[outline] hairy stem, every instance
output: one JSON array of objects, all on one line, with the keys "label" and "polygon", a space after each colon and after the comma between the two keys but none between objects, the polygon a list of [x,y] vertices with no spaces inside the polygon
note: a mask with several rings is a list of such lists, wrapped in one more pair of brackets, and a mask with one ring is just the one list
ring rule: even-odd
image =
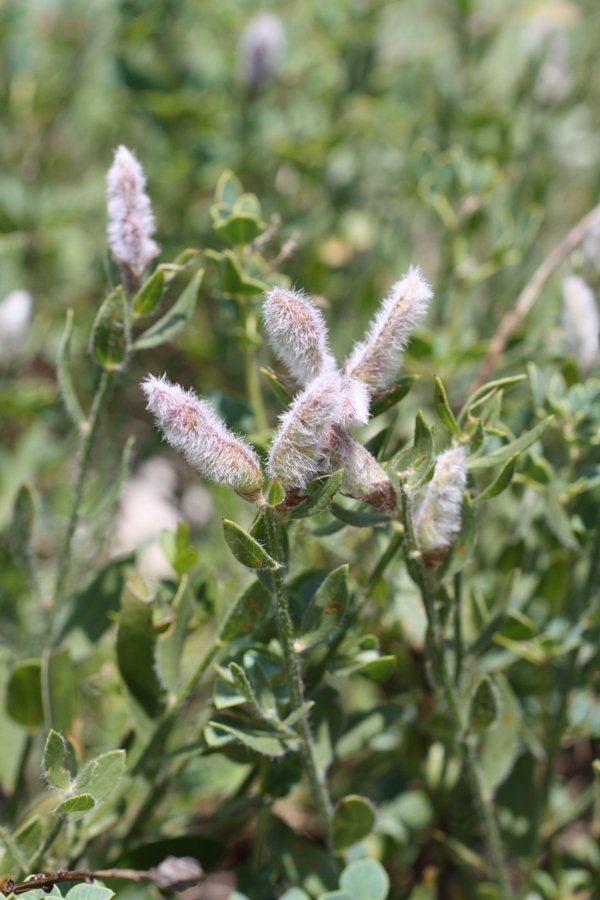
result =
[{"label": "hairy stem", "polygon": [[73,537],[77,524],[87,474],[100,419],[107,401],[114,377],[114,371],[104,370],[93,402],[91,412],[89,417],[80,430],[80,444],[75,485],[70,507],[67,525],[59,557],[58,570],[53,599],[55,609],[63,601],[69,575]]},{"label": "hairy stem", "polygon": [[268,424],[263,401],[259,378],[258,367],[256,363],[257,345],[257,337],[256,316],[251,310],[248,298],[240,298],[243,320],[243,330],[244,334],[243,341],[245,377],[248,398],[254,419],[256,431],[262,431],[266,429]]},{"label": "hairy stem", "polygon": [[35,873],[35,871],[43,860],[45,855],[52,846],[54,842],[64,827],[66,820],[66,814],[58,814],[55,819],[52,826],[47,834],[38,847],[29,861],[30,870]]},{"label": "hairy stem", "polygon": [[498,826],[494,812],[492,796],[485,786],[477,750],[462,712],[457,688],[450,674],[443,646],[443,639],[435,604],[430,575],[426,570],[416,542],[412,523],[409,490],[402,484],[402,502],[405,530],[407,562],[410,574],[419,587],[425,608],[430,634],[433,669],[437,688],[442,691],[453,722],[457,745],[462,748],[466,775],[475,802],[481,825],[493,866],[501,900],[511,900],[513,895],[509,880]]},{"label": "hairy stem", "polygon": [[[301,708],[304,703],[304,690],[302,681],[299,657],[294,646],[294,630],[288,606],[285,579],[282,566],[274,572],[276,611],[279,640],[282,650],[285,673],[293,710]],[[306,713],[298,722],[301,740],[301,753],[305,770],[310,783],[315,803],[321,817],[329,847],[333,850],[333,811],[331,801],[323,772],[319,770],[310,725]],[[281,562],[283,558],[274,509],[266,508],[264,513],[265,517],[268,551],[276,561]]]}]

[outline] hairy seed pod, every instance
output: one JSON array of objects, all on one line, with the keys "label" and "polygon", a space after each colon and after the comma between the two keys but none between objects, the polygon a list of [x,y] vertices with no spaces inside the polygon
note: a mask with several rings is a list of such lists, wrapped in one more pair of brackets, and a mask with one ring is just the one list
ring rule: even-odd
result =
[{"label": "hairy seed pod", "polygon": [[437,457],[434,476],[427,486],[422,501],[413,515],[415,534],[418,547],[425,556],[448,546],[460,529],[462,500],[467,478],[466,463],[466,449],[461,446],[444,452]]},{"label": "hairy seed pod", "polygon": [[581,277],[576,275],[572,275],[565,278],[562,284],[563,306],[563,325],[566,335],[568,349],[576,359],[582,372],[588,372],[600,359],[599,343],[600,318],[595,297],[591,289]]},{"label": "hairy seed pod", "polygon": [[275,288],[267,294],[263,309],[263,318],[269,342],[277,358],[283,362],[294,379],[302,387],[325,371],[336,368],[335,360],[329,348],[326,324],[320,310],[301,292]]},{"label": "hairy seed pod", "polygon": [[140,278],[148,264],[160,251],[159,245],[152,239],[155,229],[155,222],[149,198],[145,192],[146,178],[142,167],[132,152],[122,145],[115,152],[113,164],[107,173],[106,182],[107,186],[108,242],[113,257],[119,264],[129,269],[136,279]]},{"label": "hairy seed pod", "polygon": [[4,365],[14,359],[20,352],[27,336],[31,316],[33,301],[32,296],[24,290],[15,290],[6,296],[0,303],[0,365]]},{"label": "hairy seed pod", "polygon": [[260,498],[263,478],[257,456],[247,444],[233,435],[216,415],[208,403],[200,398],[191,390],[186,391],[179,385],[170,383],[166,377],[158,378],[149,375],[141,385],[148,402],[147,407],[155,416],[156,422],[168,443],[183,454],[190,464],[199,470],[203,477],[229,486],[250,501],[255,502]]},{"label": "hairy seed pod", "polygon": [[304,488],[316,473],[322,461],[327,433],[332,425],[339,419],[343,398],[340,374],[334,370],[323,374],[309,383],[307,387],[295,397],[291,405],[280,417],[280,427],[275,435],[269,456],[269,476],[278,479],[285,491]]},{"label": "hairy seed pod", "polygon": [[355,425],[367,424],[369,420],[369,416],[370,394],[367,385],[363,382],[355,378],[343,376],[341,384],[343,396],[343,401],[338,424],[345,428]]},{"label": "hairy seed pod", "polygon": [[333,425],[328,438],[329,449],[326,455],[326,468],[330,473],[343,468],[344,472],[341,487],[341,492],[387,512],[395,511],[397,504],[395,492],[389,478],[377,461],[366,448],[356,441],[342,428]]},{"label": "hairy seed pod", "polygon": [[403,352],[413,329],[426,313],[428,302],[433,295],[429,286],[422,277],[418,267],[411,267],[406,276],[394,285],[389,295],[383,302],[369,329],[365,341],[356,345],[345,367],[345,373],[364,382],[372,394],[387,387],[399,369]]},{"label": "hairy seed pod", "polygon": [[241,37],[238,50],[239,54],[239,66],[242,78],[249,91],[255,92],[275,74],[283,53],[285,42],[283,27],[279,18],[272,13],[257,13],[249,21]]}]

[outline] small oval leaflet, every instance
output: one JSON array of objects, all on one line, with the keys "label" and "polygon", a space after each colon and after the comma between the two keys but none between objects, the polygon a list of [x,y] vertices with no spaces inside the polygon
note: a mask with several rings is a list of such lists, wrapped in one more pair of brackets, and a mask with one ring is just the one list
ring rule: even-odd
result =
[{"label": "small oval leaflet", "polygon": [[375,809],[370,801],[358,795],[348,795],[340,800],[335,809],[333,821],[334,835],[334,849],[340,851],[363,839],[371,831],[376,819]]},{"label": "small oval leaflet", "polygon": [[250,569],[264,568],[275,571],[280,566],[269,555],[259,543],[235,523],[223,518],[223,528],[225,539],[235,557],[241,564]]}]

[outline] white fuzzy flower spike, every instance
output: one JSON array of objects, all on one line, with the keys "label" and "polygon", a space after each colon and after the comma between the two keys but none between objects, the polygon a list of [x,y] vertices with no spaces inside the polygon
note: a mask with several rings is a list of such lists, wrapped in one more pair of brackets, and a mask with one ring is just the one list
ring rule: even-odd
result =
[{"label": "white fuzzy flower spike", "polygon": [[432,292],[428,284],[422,277],[418,267],[411,267],[406,276],[394,285],[389,295],[383,302],[369,329],[365,341],[356,345],[345,367],[345,373],[363,381],[372,393],[382,390],[390,383],[400,367],[402,355],[414,327],[425,315]]},{"label": "white fuzzy flower spike", "polygon": [[565,278],[562,283],[563,305],[563,324],[566,334],[568,349],[576,359],[582,372],[588,372],[600,359],[599,341],[600,317],[595,297],[591,289],[581,277],[576,275],[572,275]]},{"label": "white fuzzy flower spike", "polygon": [[267,294],[263,309],[263,318],[269,342],[275,354],[285,365],[291,375],[300,386],[304,386],[310,381],[325,371],[336,367],[335,360],[329,348],[326,324],[320,310],[301,292],[275,288]]},{"label": "white fuzzy flower spike", "polygon": [[0,365],[8,363],[16,357],[20,352],[28,332],[33,302],[32,297],[27,291],[17,290],[10,293],[0,304]]},{"label": "white fuzzy flower spike", "polygon": [[243,81],[249,90],[254,91],[258,89],[275,74],[283,53],[285,42],[283,27],[279,18],[274,13],[258,13],[251,18],[242,35],[239,45],[239,65]]},{"label": "white fuzzy flower spike", "polygon": [[413,515],[415,532],[418,547],[425,556],[432,555],[448,546],[460,529],[462,500],[467,478],[466,465],[466,450],[463,446],[446,451],[438,456],[434,476],[427,486],[421,504]]},{"label": "white fuzzy flower spike", "polygon": [[136,278],[140,277],[148,264],[160,251],[159,245],[152,239],[155,229],[155,222],[149,199],[145,191],[146,178],[142,167],[132,152],[122,145],[115,151],[114,162],[107,174],[108,243],[114,259],[120,264],[127,267]]},{"label": "white fuzzy flower spike", "polygon": [[333,472],[343,468],[344,472],[341,487],[342,493],[361,500],[387,512],[393,512],[397,505],[395,491],[386,473],[376,460],[363,445],[357,442],[344,430],[334,426],[331,430],[329,440],[331,448],[327,454],[326,471]]},{"label": "white fuzzy flower spike", "polygon": [[148,402],[147,408],[155,415],[156,422],[169,444],[183,453],[190,464],[197,468],[205,478],[227,485],[253,503],[261,496],[262,476],[258,459],[253,450],[241,440],[233,435],[216,415],[208,403],[200,398],[191,390],[186,391],[179,385],[170,383],[166,377],[158,378],[149,375],[141,385]]},{"label": "white fuzzy flower spike", "polygon": [[304,488],[318,470],[326,444],[326,437],[330,427],[338,421],[343,400],[341,377],[337,371],[324,373],[309,383],[305,390],[297,394],[291,405],[280,417],[280,427],[274,438],[269,457],[269,476],[279,481],[286,492]]}]

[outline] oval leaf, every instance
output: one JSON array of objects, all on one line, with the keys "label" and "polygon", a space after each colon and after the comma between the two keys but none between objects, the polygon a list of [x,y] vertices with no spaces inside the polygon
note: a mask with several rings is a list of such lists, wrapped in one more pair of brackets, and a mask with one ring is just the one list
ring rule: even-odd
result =
[{"label": "oval leaf", "polygon": [[531,446],[539,439],[554,416],[549,416],[536,425],[535,427],[518,438],[495,451],[485,456],[469,459],[467,463],[467,467],[472,470],[476,470],[488,468],[504,463],[516,454],[522,453]]},{"label": "oval leaf", "polygon": [[78,776],[76,782],[76,788],[79,793],[91,795],[94,800],[100,803],[107,799],[117,786],[125,772],[126,762],[124,750],[115,750],[102,755],[91,761]]},{"label": "oval leaf", "polygon": [[232,521],[223,518],[224,536],[234,556],[241,564],[250,569],[265,568],[271,570],[279,569],[279,564],[273,560],[260,544],[246,532]]},{"label": "oval leaf", "polygon": [[455,418],[449,405],[445,389],[441,380],[436,374],[434,377],[434,406],[439,417],[442,422],[450,431],[462,441],[464,440],[464,436]]},{"label": "oval leaf", "polygon": [[498,703],[496,692],[489,676],[485,675],[480,678],[472,699],[470,713],[470,719],[472,728],[477,734],[490,726],[496,721],[498,714]]},{"label": "oval leaf", "polygon": [[299,653],[327,639],[340,625],[345,615],[348,605],[349,590],[348,585],[348,565],[343,565],[331,572],[319,588],[307,607],[302,620],[301,636],[295,643],[295,648]]},{"label": "oval leaf", "polygon": [[178,299],[165,315],[140,336],[136,340],[133,346],[135,350],[149,349],[161,345],[170,340],[183,329],[192,316],[196,305],[198,293],[204,273],[204,269],[199,269],[192,278]]},{"label": "oval leaf", "polygon": [[358,795],[348,795],[340,800],[336,806],[333,821],[334,836],[333,845],[335,850],[340,851],[345,849],[368,835],[374,825],[376,818],[375,808],[369,800]]},{"label": "oval leaf", "polygon": [[28,728],[34,728],[42,724],[44,720],[44,715],[41,685],[41,664],[39,660],[26,660],[17,664],[12,670],[8,680],[6,708],[9,715],[18,723]]},{"label": "oval leaf", "polygon": [[335,503],[331,503],[331,511],[335,517],[345,524],[359,528],[364,528],[373,527],[387,523],[391,521],[390,515],[382,511],[359,511],[346,509]]},{"label": "oval leaf", "polygon": [[383,413],[398,403],[406,397],[416,382],[420,379],[421,375],[408,375],[400,378],[398,382],[374,394],[370,404],[370,416],[373,418]]},{"label": "oval leaf", "polygon": [[284,755],[286,751],[286,747],[277,737],[270,733],[256,730],[242,730],[241,728],[227,725],[222,722],[213,721],[208,724],[214,731],[223,733],[231,736],[237,741],[252,750],[268,757],[280,757]]},{"label": "oval leaf", "polygon": [[488,500],[498,495],[502,492],[510,485],[515,471],[516,463],[520,454],[518,451],[507,461],[497,476],[485,490],[475,498],[474,503],[482,501]]},{"label": "oval leaf", "polygon": [[68,814],[84,812],[94,808],[96,804],[94,798],[89,794],[79,794],[63,801],[53,810],[55,814]]},{"label": "oval leaf", "polygon": [[252,243],[266,228],[266,223],[261,220],[254,214],[247,212],[235,212],[226,218],[217,220],[213,227],[220,237],[236,245],[246,245]]},{"label": "oval leaf", "polygon": [[343,470],[338,470],[326,479],[316,491],[305,500],[304,500],[290,511],[289,515],[291,519],[301,519],[318,515],[325,511],[330,505],[333,497],[339,491],[343,477]]},{"label": "oval leaf", "polygon": [[45,745],[43,757],[43,767],[45,777],[49,785],[58,789],[65,790],[69,788],[71,783],[70,774],[65,766],[65,762],[67,754],[67,747],[66,742],[62,736],[52,729],[50,729]]},{"label": "oval leaf", "polygon": [[143,285],[132,301],[132,315],[136,318],[152,313],[155,309],[161,300],[165,285],[165,272],[160,266]]},{"label": "oval leaf", "polygon": [[382,864],[372,859],[361,859],[351,863],[345,868],[340,877],[340,888],[348,893],[356,900],[386,900],[389,890],[389,878]]},{"label": "oval leaf", "polygon": [[219,639],[225,643],[240,637],[250,635],[260,628],[272,612],[273,604],[272,597],[260,581],[254,580],[233,603],[220,629]]},{"label": "oval leaf", "polygon": [[127,317],[127,305],[123,289],[120,284],[103,302],[97,315],[92,330],[90,342],[90,352],[95,361],[106,370],[114,370],[120,368],[126,360],[128,348],[126,323]]},{"label": "oval leaf", "polygon": [[164,707],[163,687],[157,674],[156,655],[156,635],[152,621],[152,604],[138,596],[131,584],[127,583],[123,592],[118,626],[116,647],[118,667],[124,682],[133,698],[152,719],[160,714]]},{"label": "oval leaf", "polygon": [[78,428],[85,422],[85,416],[74,388],[71,376],[70,365],[70,348],[73,325],[73,309],[68,309],[67,314],[65,328],[59,348],[57,364],[57,379],[64,405],[72,421]]}]

